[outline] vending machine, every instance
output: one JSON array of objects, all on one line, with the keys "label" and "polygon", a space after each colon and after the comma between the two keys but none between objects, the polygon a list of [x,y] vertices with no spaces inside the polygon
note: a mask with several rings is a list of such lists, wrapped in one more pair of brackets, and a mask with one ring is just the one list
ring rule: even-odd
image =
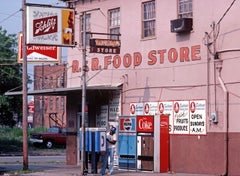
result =
[{"label": "vending machine", "polygon": [[136,165],[137,159],[136,161],[137,147],[136,126],[136,117],[134,116],[120,116],[119,119],[119,136],[118,140],[119,156],[119,168],[122,169],[132,169],[136,170]]},{"label": "vending machine", "polygon": [[154,169],[154,116],[144,115],[140,116],[137,116],[136,123],[137,121],[137,169],[140,170],[153,171]]}]

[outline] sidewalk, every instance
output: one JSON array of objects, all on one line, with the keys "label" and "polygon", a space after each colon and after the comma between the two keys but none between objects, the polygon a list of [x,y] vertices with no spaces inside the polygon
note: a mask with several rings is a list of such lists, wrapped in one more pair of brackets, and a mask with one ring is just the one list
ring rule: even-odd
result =
[{"label": "sidewalk", "polygon": [[[45,167],[47,166],[39,167],[38,170],[42,170],[40,171],[35,172],[20,174],[11,174],[5,173],[4,176],[16,176],[14,175],[23,176],[81,176],[82,174],[80,173],[81,171],[79,166],[66,166],[65,164],[65,166],[47,169],[45,171],[44,168]],[[212,175],[202,174],[195,174],[177,173],[155,173],[153,172],[129,170],[115,169],[113,175],[126,176],[210,176]],[[93,174],[89,173],[86,175],[93,176],[100,176],[100,174]]]}]

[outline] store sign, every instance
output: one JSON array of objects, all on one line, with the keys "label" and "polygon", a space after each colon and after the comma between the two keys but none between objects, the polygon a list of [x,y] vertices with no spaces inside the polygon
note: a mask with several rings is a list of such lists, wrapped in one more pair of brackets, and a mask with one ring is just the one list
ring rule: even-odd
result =
[{"label": "store sign", "polygon": [[[56,46],[52,46],[36,45],[27,45],[26,47],[26,51],[27,59],[28,63],[46,63],[50,62],[53,63],[57,63],[61,62],[61,48]],[[23,56],[22,47],[23,49],[22,38],[23,37],[22,33],[19,33],[18,38],[18,45],[19,49],[18,56],[18,63],[22,63],[23,61]]]},{"label": "store sign", "polygon": [[71,46],[75,46],[74,35],[75,12],[74,9],[66,8],[53,7],[45,6],[35,6],[31,5],[26,7],[27,28],[26,29],[26,44],[39,45],[50,45]]},{"label": "store sign", "polygon": [[90,39],[90,53],[94,53],[111,54],[119,54],[120,52],[120,48],[121,44],[120,40],[103,39]]},{"label": "store sign", "polygon": [[144,133],[153,133],[154,131],[154,116],[137,116],[137,132]]},{"label": "store sign", "polygon": [[[132,68],[136,69],[144,65],[148,65],[149,67],[154,66],[158,66],[166,64],[172,64],[187,63],[191,64],[194,62],[200,61],[201,59],[201,45],[196,45],[188,47],[186,46],[178,48],[162,49],[155,49],[148,51],[144,51],[144,53],[143,53],[136,51],[132,53],[122,53],[121,55],[117,54],[113,55],[107,55],[102,58],[98,58],[102,55],[99,55],[95,57],[89,59],[87,65],[90,71],[98,71],[104,69],[118,69],[125,68],[127,69]],[[76,59],[72,60],[72,73],[78,73],[80,69],[81,71],[80,64],[81,66],[79,59]],[[106,49],[105,54],[107,51]],[[99,53],[101,53],[100,50]]]}]

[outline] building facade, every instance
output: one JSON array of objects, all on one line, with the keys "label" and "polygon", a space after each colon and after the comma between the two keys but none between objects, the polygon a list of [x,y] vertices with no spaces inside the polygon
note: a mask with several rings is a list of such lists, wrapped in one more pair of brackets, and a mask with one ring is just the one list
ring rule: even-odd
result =
[{"label": "building facade", "polygon": [[[181,173],[204,173],[221,175],[228,174],[237,176],[240,172],[240,130],[238,114],[240,113],[240,98],[239,59],[240,49],[239,45],[240,25],[236,19],[239,14],[240,1],[231,0],[171,0],[81,0],[70,3],[76,9],[76,17],[75,34],[76,48],[68,48],[68,63],[70,67],[67,73],[68,77],[67,82],[67,88],[82,87],[82,69],[87,69],[87,96],[88,114],[87,123],[89,127],[104,127],[109,122],[118,124],[119,116],[128,116],[149,115],[154,116],[154,128],[160,128],[161,115],[167,115],[169,119],[169,147],[168,170]],[[77,123],[81,109],[81,93],[76,93],[67,96],[67,126],[69,132],[67,150],[67,164],[77,164],[78,158],[77,137],[74,132],[78,129]],[[99,45],[93,53],[89,44],[89,39],[113,39],[121,41],[120,54],[114,49]],[[156,172],[161,172],[159,158],[164,154],[160,152],[159,136],[161,131],[154,130],[154,165],[152,169]],[[86,43],[86,66],[82,66],[82,61],[85,57],[82,48]],[[107,35],[109,34],[121,34],[119,35]]]},{"label": "building facade", "polygon": [[[64,96],[59,95],[55,96],[43,95],[34,95],[34,102],[33,125],[35,127],[44,127],[48,128],[52,126],[60,126],[65,127],[66,125],[66,97]],[[66,87],[66,66],[65,64],[61,65],[55,64],[53,65],[38,65],[34,66],[34,90],[53,89]]]}]

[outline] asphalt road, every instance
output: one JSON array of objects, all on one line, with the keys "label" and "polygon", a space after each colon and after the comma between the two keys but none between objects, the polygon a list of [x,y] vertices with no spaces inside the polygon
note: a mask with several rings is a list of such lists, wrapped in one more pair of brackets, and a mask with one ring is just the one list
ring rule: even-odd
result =
[{"label": "asphalt road", "polygon": [[[44,170],[47,170],[60,168],[65,166],[66,164],[66,156],[28,156],[28,162],[30,171],[31,170],[42,170],[44,167]],[[0,175],[7,172],[12,172],[19,171],[23,169],[23,157],[21,156],[0,156]]]}]

